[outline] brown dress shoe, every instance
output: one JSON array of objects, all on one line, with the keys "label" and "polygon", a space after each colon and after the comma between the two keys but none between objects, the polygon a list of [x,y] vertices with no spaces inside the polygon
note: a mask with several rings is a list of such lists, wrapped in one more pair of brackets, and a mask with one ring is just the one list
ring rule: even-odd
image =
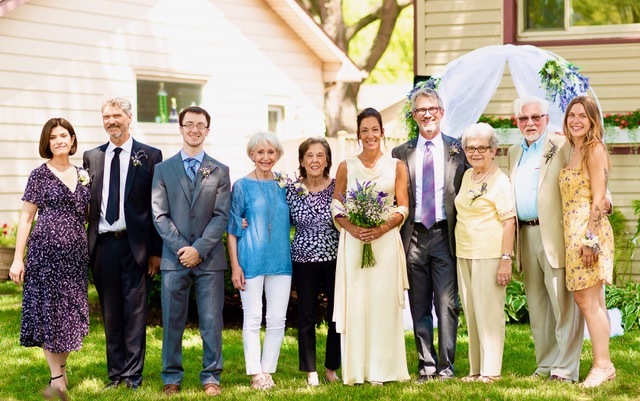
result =
[{"label": "brown dress shoe", "polygon": [[180,392],[180,385],[176,384],[165,384],[163,388],[163,393],[168,396],[171,396],[179,392]]},{"label": "brown dress shoe", "polygon": [[219,385],[214,383],[208,383],[204,384],[204,391],[206,395],[211,396],[218,396],[221,394],[221,390]]}]

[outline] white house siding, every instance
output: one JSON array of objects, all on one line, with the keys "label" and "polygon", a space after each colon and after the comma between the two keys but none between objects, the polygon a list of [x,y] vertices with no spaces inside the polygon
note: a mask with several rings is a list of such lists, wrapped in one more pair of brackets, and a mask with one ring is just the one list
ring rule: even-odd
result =
[{"label": "white house siding", "polygon": [[251,164],[245,153],[245,144],[250,134],[267,129],[267,104],[274,102],[286,105],[286,140],[322,134],[324,130],[322,61],[283,22],[262,0],[90,0],[32,0],[0,18],[0,221],[15,220],[29,172],[43,161],[38,154],[38,141],[42,124],[51,117],[64,117],[73,124],[78,136],[79,148],[73,162],[80,165],[83,151],[106,142],[107,136],[101,125],[100,104],[106,97],[123,96],[134,102],[134,138],[162,149],[166,158],[176,153],[181,145],[177,124],[135,124],[136,76],[182,78],[205,82],[202,105],[213,115],[212,128],[205,147],[207,152],[230,166],[233,181],[249,171]]}]

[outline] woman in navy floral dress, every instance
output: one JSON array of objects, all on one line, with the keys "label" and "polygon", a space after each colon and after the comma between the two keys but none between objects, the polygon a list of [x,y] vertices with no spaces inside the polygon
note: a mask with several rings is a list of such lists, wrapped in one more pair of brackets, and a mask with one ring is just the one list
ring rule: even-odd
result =
[{"label": "woman in navy floral dress", "polygon": [[[40,155],[49,160],[31,172],[23,197],[23,206],[19,219],[15,255],[10,271],[10,278],[17,283],[24,282],[20,344],[27,347],[42,347],[51,372],[50,386],[45,390],[45,396],[66,399],[66,363],[69,353],[80,349],[84,336],[88,334],[89,319],[87,293],[88,279],[88,249],[86,232],[84,226],[86,208],[90,197],[89,186],[89,177],[86,171],[71,164],[68,158],[78,149],[75,131],[69,122],[61,118],[51,118],[43,127],[40,139]],[[37,212],[38,217],[33,232],[29,232]],[[23,257],[26,244],[28,248],[25,265]]]},{"label": "woman in navy floral dress", "polygon": [[316,313],[319,294],[323,292],[327,298],[327,317],[328,328],[325,355],[325,378],[330,382],[337,380],[336,370],[340,367],[341,360],[340,349],[340,338],[336,331],[335,323],[332,318],[333,310],[336,264],[339,235],[333,224],[330,208],[336,180],[329,177],[331,166],[331,150],[325,138],[309,138],[299,146],[300,180],[287,184],[287,201],[290,211],[291,223],[297,228],[291,246],[293,270],[293,278],[296,288],[298,304],[298,332],[299,370],[308,373],[307,382],[309,386],[319,386],[319,380],[316,368]]}]

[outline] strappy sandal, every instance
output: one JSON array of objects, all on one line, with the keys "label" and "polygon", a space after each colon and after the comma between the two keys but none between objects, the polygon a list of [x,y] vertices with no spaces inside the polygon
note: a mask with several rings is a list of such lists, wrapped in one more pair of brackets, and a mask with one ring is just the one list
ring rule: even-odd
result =
[{"label": "strappy sandal", "polygon": [[462,382],[472,382],[479,381],[480,377],[482,377],[478,374],[474,374],[476,375],[469,375],[461,379]]},{"label": "strappy sandal", "polygon": [[580,387],[585,388],[591,388],[598,387],[608,381],[615,379],[616,375],[616,371],[613,364],[607,369],[603,369],[591,368],[590,372],[583,382],[580,385]]},{"label": "strappy sandal", "polygon": [[51,377],[49,381],[49,385],[45,388],[42,394],[45,399],[51,400],[57,398],[62,401],[68,401],[68,398],[66,390],[61,389],[57,387],[52,386],[51,383],[55,380],[65,377],[62,375],[60,375],[55,377]]},{"label": "strappy sandal", "polygon": [[65,386],[68,386],[68,378],[66,368],[66,364],[60,366],[62,370],[63,368],[63,373],[65,384]]},{"label": "strappy sandal", "polygon": [[501,378],[501,376],[481,376],[476,380],[479,382],[481,382],[487,384],[491,384],[496,382],[500,380]]}]

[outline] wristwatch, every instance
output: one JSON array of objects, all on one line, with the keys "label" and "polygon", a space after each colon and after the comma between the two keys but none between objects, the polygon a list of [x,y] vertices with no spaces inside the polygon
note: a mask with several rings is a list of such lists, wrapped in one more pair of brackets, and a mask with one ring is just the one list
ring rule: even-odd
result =
[{"label": "wristwatch", "polygon": [[507,253],[503,254],[502,253],[501,258],[503,260],[512,260],[512,256],[509,254],[505,254]]}]

